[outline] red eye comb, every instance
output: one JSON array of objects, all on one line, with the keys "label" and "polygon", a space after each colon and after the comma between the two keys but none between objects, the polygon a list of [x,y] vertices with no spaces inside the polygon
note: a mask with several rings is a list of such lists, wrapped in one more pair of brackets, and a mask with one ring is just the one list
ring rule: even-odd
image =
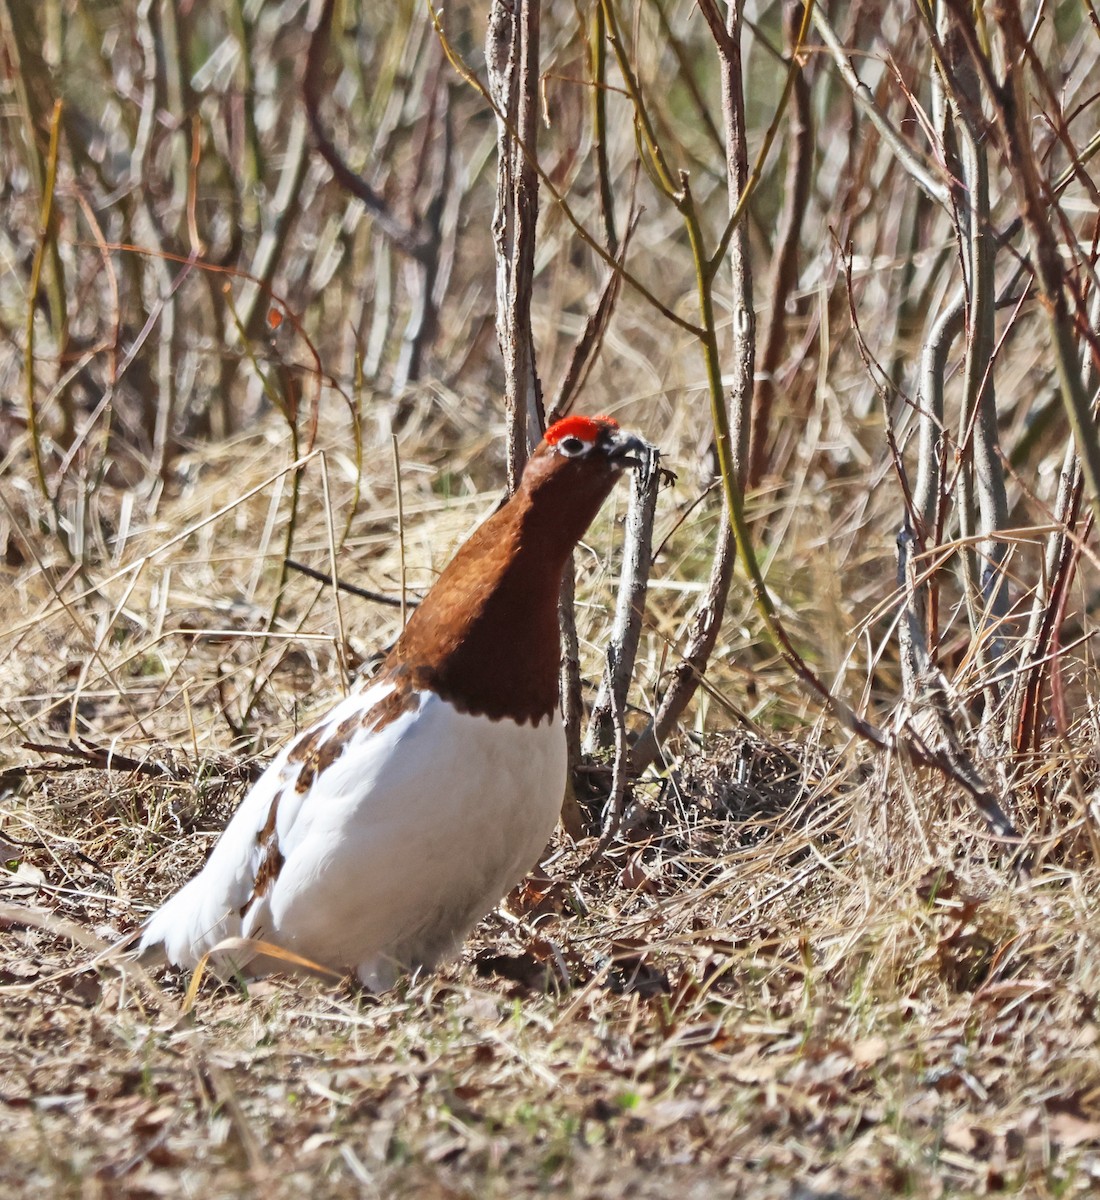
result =
[{"label": "red eye comb", "polygon": [[545,439],[552,446],[568,436],[577,437],[587,442],[594,442],[604,429],[619,429],[618,422],[610,417],[601,415],[593,417],[576,415],[566,417],[556,422],[546,430]]}]

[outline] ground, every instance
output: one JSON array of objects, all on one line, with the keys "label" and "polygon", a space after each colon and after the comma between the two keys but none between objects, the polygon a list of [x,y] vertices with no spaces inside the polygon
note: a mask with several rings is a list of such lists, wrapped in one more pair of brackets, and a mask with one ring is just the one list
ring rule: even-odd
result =
[{"label": "ground", "polygon": [[[91,942],[133,926],[132,895],[159,895],[198,863],[240,782],[228,770],[203,792],[190,782],[155,783],[141,771],[62,770],[58,758],[30,776],[4,832],[36,837],[7,847],[3,945],[4,1017],[0,1050],[0,1181],[7,1196],[295,1195],[664,1197],[668,1196],[1091,1195],[1100,1184],[1100,1056],[1096,1004],[1100,953],[1095,870],[1037,866],[1031,879],[1014,874],[1002,849],[973,834],[973,817],[946,795],[933,840],[942,850],[938,868],[909,836],[884,857],[890,827],[880,771],[743,735],[715,736],[657,787],[639,790],[608,856],[589,862],[594,838],[576,845],[563,835],[545,868],[480,927],[459,963],[377,998],[340,985],[278,977],[235,987],[181,977],[87,963]],[[136,868],[130,836],[137,825],[170,810],[186,833]],[[62,836],[63,814],[80,812],[85,839]]]}]

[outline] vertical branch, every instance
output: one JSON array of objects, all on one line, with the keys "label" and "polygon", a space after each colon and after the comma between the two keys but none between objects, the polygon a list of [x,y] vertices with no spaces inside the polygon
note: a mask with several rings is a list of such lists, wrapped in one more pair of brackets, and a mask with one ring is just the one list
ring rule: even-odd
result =
[{"label": "vertical branch", "polygon": [[[436,331],[439,297],[438,292],[443,243],[443,221],[452,173],[453,140],[448,108],[449,94],[438,63],[431,70],[431,83],[426,87],[427,101],[425,144],[438,121],[442,128],[425,210],[411,223],[401,220],[379,190],[347,164],[324,127],[320,111],[324,87],[324,68],[329,47],[336,0],[324,0],[309,45],[302,84],[305,111],[316,148],[331,168],[338,182],[364,204],[383,235],[407,256],[411,310],[407,320],[394,373],[394,388],[400,391],[420,377],[425,349]],[[288,226],[285,222],[281,230],[284,240]]]},{"label": "vertical branch", "polygon": [[654,716],[641,731],[632,748],[631,768],[638,775],[659,758],[662,744],[676,724],[699,685],[717,641],[736,562],[736,543],[729,520],[724,520],[712,563],[705,595],[692,620],[683,654],[662,697]]},{"label": "vertical branch", "polygon": [[[602,5],[597,4],[594,31],[586,38],[593,81],[592,142],[595,152],[603,231],[607,250],[623,264],[637,217],[632,213],[621,245],[616,228],[614,202],[607,143],[606,82],[607,71],[606,18]],[[582,727],[584,711],[576,619],[574,566],[572,558],[563,578],[559,602],[562,659],[560,684],[563,718],[566,735],[569,779],[573,779],[582,757]],[[622,277],[619,270],[611,270],[600,295],[572,349],[569,360],[547,411],[548,423],[565,416],[586,379],[598,355],[620,291]],[[637,634],[629,658],[630,676],[636,654]],[[645,528],[646,548],[651,538],[652,514]],[[649,564],[642,578],[643,599]],[[625,690],[618,711],[625,710]]]},{"label": "vertical branch", "polygon": [[[964,12],[958,12],[958,26],[993,104],[994,118],[1024,225],[1031,245],[1032,261],[1049,327],[1060,393],[1081,461],[1094,519],[1100,521],[1100,444],[1092,418],[1091,406],[1077,354],[1074,317],[1070,310],[1066,292],[1066,274],[1050,211],[1057,206],[1048,183],[1043,179],[1031,140],[1028,90],[1024,80],[1028,41],[1018,3],[1008,0],[994,10],[1005,44],[1005,83],[999,83],[989,60]],[[959,0],[951,0],[954,9]]]},{"label": "vertical branch", "polygon": [[49,248],[56,245],[53,205],[55,193],[62,107],[62,102],[58,100],[54,103],[50,129],[50,141],[42,188],[38,245],[35,251],[28,290],[25,341],[25,369],[27,393],[27,421],[37,479],[44,498],[49,499],[36,402],[34,361],[35,347],[34,332],[38,293]]},{"label": "vertical branch", "polygon": [[536,441],[544,425],[540,383],[537,375],[531,319],[536,224],[538,211],[537,129],[540,14],[540,0],[493,0],[487,35],[486,56],[490,94],[497,117],[498,173],[493,229],[496,263],[497,333],[505,368],[505,399],[508,428],[508,487],[514,491],[525,463],[529,445]]},{"label": "vertical branch", "polygon": [[917,388],[918,447],[916,480],[913,491],[913,511],[917,528],[911,530],[908,521],[898,539],[899,585],[905,598],[899,633],[901,644],[902,690],[906,699],[914,699],[920,687],[924,664],[917,661],[912,652],[918,637],[925,646],[934,646],[937,640],[935,603],[937,592],[932,578],[918,584],[908,570],[914,550],[928,550],[938,538],[941,524],[944,411],[944,382],[948,354],[954,341],[964,329],[966,291],[961,288],[936,319],[922,349]]},{"label": "vertical branch", "polygon": [[[734,340],[728,401],[723,389],[714,324],[712,271],[704,266],[705,254],[698,242],[697,218],[685,180],[684,195],[689,205],[684,209],[697,263],[706,355],[717,452],[724,476],[740,502],[747,467],[755,353],[755,330],[747,221],[738,219],[729,230]],[[632,752],[632,768],[639,772],[657,758],[661,745],[694,696],[720,631],[736,558],[735,521],[743,516],[727,505],[704,599],[693,621],[685,651],[654,716],[638,738]],[[741,3],[731,4],[725,27],[712,0],[699,4],[714,36],[720,59],[726,147],[727,183],[730,214],[742,213],[749,180],[740,38],[743,17]]]},{"label": "vertical branch", "polygon": [[[800,65],[794,78],[792,102],[787,131],[787,162],[783,190],[783,206],[777,229],[775,250],[765,290],[770,306],[761,342],[761,362],[752,401],[751,428],[746,484],[750,488],[759,485],[768,467],[768,442],[776,384],[775,375],[787,346],[787,303],[798,277],[798,252],[803,220],[808,202],[814,154],[810,85]],[[801,0],[787,0],[784,6],[784,26],[788,47],[793,53],[803,16]]]},{"label": "vertical branch", "polygon": [[[1055,527],[1048,537],[1042,576],[1034,598],[1020,656],[1020,669],[1011,702],[1012,719],[1008,730],[1014,752],[1018,754],[1038,747],[1041,718],[1040,698],[1048,669],[1048,656],[1055,632],[1056,613],[1063,607],[1082,544],[1076,533],[1083,490],[1083,473],[1074,443],[1070,439],[1065,450],[1054,513]],[[1081,369],[1086,393],[1092,397],[1095,412],[1097,388],[1100,384],[1100,371],[1088,345],[1083,348]],[[1094,290],[1090,305],[1090,322],[1094,328],[1100,325],[1100,290]]]},{"label": "vertical branch", "polygon": [[654,450],[647,455],[645,463],[633,474],[626,518],[625,546],[615,616],[609,640],[607,668],[593,707],[585,746],[590,751],[612,747],[616,738],[616,713],[624,713],[640,637],[652,558],[651,541],[660,476],[658,453]]},{"label": "vertical branch", "polygon": [[242,153],[240,157],[240,190],[242,213],[245,225],[252,231],[258,227],[260,219],[258,188],[264,176],[264,156],[256,121],[256,92],[252,58],[253,52],[254,20],[246,11],[243,0],[232,0],[226,7],[227,22],[239,47],[237,65],[240,93],[242,98],[241,115],[244,126]]},{"label": "vertical branch", "polygon": [[[729,242],[729,252],[732,284],[733,348],[729,389],[729,418],[733,475],[740,486],[744,488],[750,440],[750,425],[755,363],[755,325],[748,220],[737,221]],[[728,6],[726,41],[719,41],[726,148],[726,171],[730,213],[735,213],[741,207],[749,178],[741,46],[743,0],[736,0]]]},{"label": "vertical branch", "polygon": [[615,255],[619,249],[615,221],[614,197],[612,185],[607,142],[607,118],[606,85],[607,78],[606,17],[602,4],[596,3],[595,8],[595,33],[589,41],[593,87],[593,146],[596,152],[597,174],[605,242],[609,253]]},{"label": "vertical branch", "polygon": [[925,634],[926,586],[917,581],[915,563],[915,537],[907,514],[897,538],[897,585],[903,601],[897,628],[902,679],[902,697],[911,704],[915,704],[920,695],[929,665],[929,658]]},{"label": "vertical branch", "polygon": [[[26,165],[41,200],[42,223],[33,268],[34,275],[28,298],[29,321],[33,322],[41,288],[45,293],[45,306],[54,337],[58,364],[64,362],[69,348],[69,318],[65,288],[65,277],[53,210],[62,109],[53,94],[52,76],[42,55],[41,36],[33,6],[0,0],[0,46],[10,61],[9,79],[23,123]],[[66,386],[59,396],[63,424],[60,440],[68,446],[75,435],[75,416]],[[45,495],[36,425],[31,426],[37,468]],[[28,375],[28,388],[33,388],[33,374]],[[28,357],[33,352],[28,340]],[[33,339],[33,327],[28,336]]]},{"label": "vertical branch", "polygon": [[948,356],[952,344],[965,327],[965,291],[961,288],[936,319],[922,349],[917,392],[918,424],[918,452],[917,475],[913,493],[915,510],[922,524],[918,532],[920,540],[925,543],[935,532],[938,523],[941,446],[944,429],[944,382]]},{"label": "vertical branch", "polygon": [[[976,533],[982,538],[977,550],[981,563],[975,589],[968,588],[968,606],[987,685],[1006,668],[1003,638],[996,632],[1007,614],[1008,600],[1003,570],[1006,546],[996,535],[1008,524],[1008,504],[998,444],[996,400],[992,365],[995,345],[994,242],[991,231],[988,166],[978,77],[947,6],[940,3],[936,28],[943,48],[940,68],[958,142],[960,172],[964,187],[959,211],[969,303],[960,444],[964,451],[961,480],[963,537]],[[976,517],[976,528],[968,527]]]},{"label": "vertical branch", "polygon": [[444,236],[444,216],[452,184],[454,140],[450,109],[450,89],[442,83],[440,69],[434,71],[435,82],[434,93],[428,100],[435,112],[431,128],[438,122],[439,136],[429,196],[422,219],[423,235],[423,252],[418,258],[410,260],[412,309],[406,323],[394,376],[394,389],[400,391],[420,379],[423,368],[424,351],[434,337],[438,318],[438,292]]},{"label": "vertical branch", "polygon": [[384,197],[371,183],[349,167],[328,134],[321,117],[320,107],[323,96],[324,70],[336,0],[325,0],[310,39],[302,82],[304,106],[315,146],[327,163],[340,184],[364,203],[379,228],[406,254],[416,257],[423,253],[422,241],[417,231],[398,219]]}]

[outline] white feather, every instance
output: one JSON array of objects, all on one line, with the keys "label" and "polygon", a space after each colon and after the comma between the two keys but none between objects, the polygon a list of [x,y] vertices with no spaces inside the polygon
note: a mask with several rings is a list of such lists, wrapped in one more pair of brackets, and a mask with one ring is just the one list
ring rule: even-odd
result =
[{"label": "white feather", "polygon": [[[534,865],[559,816],[565,786],[566,747],[559,715],[536,726],[463,714],[432,693],[423,692],[414,707],[376,731],[355,730],[339,757],[318,773],[304,794],[294,789],[302,765],[288,760],[293,742],[280,753],[242,801],[201,872],[147,920],[140,949],[159,948],[175,965],[191,966],[228,936],[263,939],[336,971],[353,970],[367,987],[386,988],[402,970],[431,966],[458,948],[469,929]],[[277,800],[276,830],[283,863],[265,896],[251,900],[264,849],[257,841]],[[341,702],[316,728],[332,732],[346,719],[367,712],[390,692],[391,684],[378,684]],[[237,954],[231,966],[254,974],[278,964]]]}]

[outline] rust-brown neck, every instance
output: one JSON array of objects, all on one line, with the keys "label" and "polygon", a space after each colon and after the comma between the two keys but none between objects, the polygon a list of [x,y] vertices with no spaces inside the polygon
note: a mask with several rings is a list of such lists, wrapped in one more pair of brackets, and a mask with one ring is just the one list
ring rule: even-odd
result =
[{"label": "rust-brown neck", "polygon": [[464,712],[536,724],[551,716],[557,706],[560,659],[557,608],[561,579],[569,556],[613,484],[618,472],[579,472],[568,464],[548,463],[545,470],[529,470],[519,491],[471,536],[442,574],[414,614],[383,667],[404,686],[432,690]]}]

